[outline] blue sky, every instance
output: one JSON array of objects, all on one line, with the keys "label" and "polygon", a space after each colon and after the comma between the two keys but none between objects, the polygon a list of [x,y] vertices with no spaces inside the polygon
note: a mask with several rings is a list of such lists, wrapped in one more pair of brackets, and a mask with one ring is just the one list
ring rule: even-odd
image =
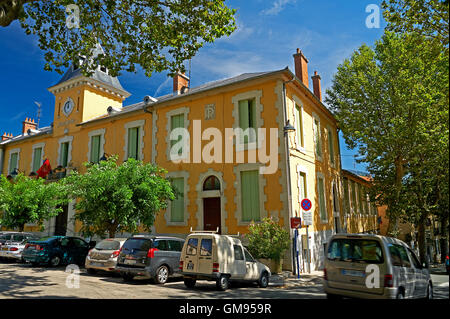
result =
[{"label": "blue sky", "polygon": [[[311,76],[316,69],[321,76],[323,96],[329,85],[338,65],[363,43],[371,45],[382,36],[385,23],[381,17],[381,28],[366,28],[366,18],[371,14],[366,12],[366,7],[371,4],[379,5],[381,0],[232,0],[225,3],[238,11],[236,16],[238,28],[230,37],[218,39],[215,43],[205,45],[191,62],[191,85],[195,87],[206,82],[225,78],[248,72],[270,71],[287,67],[294,71],[293,56],[296,48],[300,48],[309,60],[308,69]],[[37,108],[33,101],[42,102],[42,114],[40,126],[49,126],[53,119],[54,96],[46,89],[55,84],[62,76],[54,72],[43,71],[44,57],[38,46],[36,37],[26,35],[15,21],[8,28],[0,28],[0,133],[9,132],[15,135],[20,134],[22,121],[27,117],[36,118]],[[123,73],[119,78],[123,87],[132,94],[123,104],[128,105],[141,101],[144,95],[158,96],[170,93],[172,83],[165,73],[155,74],[148,79],[142,71],[135,73]],[[342,168],[364,170],[364,165],[355,163],[352,156],[355,152],[347,149],[341,138]]]}]

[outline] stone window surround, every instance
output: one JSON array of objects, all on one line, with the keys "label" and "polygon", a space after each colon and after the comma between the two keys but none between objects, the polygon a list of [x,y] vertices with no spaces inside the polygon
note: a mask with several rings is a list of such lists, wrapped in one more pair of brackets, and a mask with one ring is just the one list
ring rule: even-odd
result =
[{"label": "stone window surround", "polygon": [[[313,112],[312,115],[312,119],[313,117],[312,123],[314,147],[314,152],[316,160],[321,161],[323,160],[323,147],[322,138],[321,125],[320,118],[317,114]],[[322,150],[322,156],[318,156],[317,152],[316,151],[316,131],[314,128],[315,124],[314,123],[316,119],[318,121],[319,139],[320,147]]]},{"label": "stone window surround", "polygon": [[[241,185],[241,171],[248,171],[257,170],[259,173],[259,169],[262,164],[258,163],[246,163],[242,164],[236,165],[233,169],[235,176],[235,187],[236,193],[234,199],[235,204],[237,209],[235,216],[238,226],[247,226],[251,224],[251,221],[242,221],[242,201],[241,194],[242,190]],[[266,179],[264,174],[259,174],[259,187],[260,215],[260,220],[268,216],[267,212],[265,208],[265,204],[267,200],[267,196],[264,191],[266,184]]]},{"label": "stone window surround", "polygon": [[124,137],[125,141],[124,148],[124,160],[125,162],[128,158],[128,130],[131,128],[139,127],[140,137],[140,142],[139,140],[140,145],[139,156],[139,160],[143,161],[144,159],[144,137],[145,133],[144,129],[145,125],[145,119],[125,123],[124,126],[125,132]]},{"label": "stone window surround", "polygon": [[[234,117],[233,129],[240,128],[239,113],[239,101],[251,99],[255,99],[256,123],[255,131],[258,132],[258,129],[264,127],[264,121],[262,118],[263,106],[260,101],[262,96],[262,90],[254,90],[234,95],[232,98],[232,102],[234,105],[232,113],[233,119]],[[246,144],[241,142],[237,136],[235,140],[236,150],[237,151],[251,150],[261,148],[264,140],[264,136],[258,135],[257,138],[257,142],[248,143]]]},{"label": "stone window surround", "polygon": [[41,148],[41,156],[40,163],[42,163],[44,158],[44,156],[45,142],[40,142],[42,143],[37,143],[32,146],[32,156],[30,168],[30,172],[33,172],[33,165],[35,158],[34,159],[35,153],[35,149]]},{"label": "stone window surround", "polygon": [[21,150],[20,148],[14,148],[16,149],[11,149],[9,152],[8,163],[8,167],[7,174],[9,175],[11,172],[11,166],[10,168],[11,162],[11,158],[12,154],[18,153],[17,154],[17,169],[19,169],[20,158],[20,154]]},{"label": "stone window surround", "polygon": [[61,164],[61,146],[62,144],[67,142],[69,143],[67,160],[67,164],[69,164],[71,162],[72,158],[72,152],[73,136],[66,136],[64,137],[59,139],[58,144],[58,166],[62,165]]},{"label": "stone window surround", "polygon": [[104,153],[105,135],[106,129],[104,128],[102,129],[94,130],[89,132],[88,135],[89,140],[88,142],[88,146],[87,161],[90,162],[91,156],[91,151],[92,144],[91,146],[92,138],[93,136],[97,136],[100,135],[100,150],[99,154],[100,158],[104,155]]},{"label": "stone window surround", "polygon": [[182,222],[172,222],[171,219],[171,202],[169,199],[168,204],[165,214],[164,212],[164,217],[166,221],[166,225],[169,226],[188,226],[189,213],[187,207],[188,209],[189,199],[188,197],[189,193],[189,185],[188,181],[191,174],[187,171],[174,171],[166,174],[167,179],[168,178],[184,178],[184,221]]},{"label": "stone window surround", "polygon": [[[333,213],[333,217],[340,217],[340,202],[339,189],[337,181],[337,179],[334,179],[331,184],[331,197],[332,195],[331,201],[332,199],[332,205],[331,205]],[[337,202],[337,211],[334,210],[334,200],[336,196]],[[336,191],[337,194],[335,194],[335,189]]]},{"label": "stone window surround", "polygon": [[[295,122],[294,121],[294,125],[297,130],[297,123],[298,119],[296,117],[296,106],[300,107],[301,120],[302,122],[300,126],[301,126],[302,130],[301,135],[303,136],[303,140],[305,143],[304,128],[304,108],[303,103],[298,96],[294,95],[292,96],[293,100],[293,114]],[[296,149],[301,152],[305,154],[306,154],[306,150],[304,145],[302,148],[300,141],[298,141],[298,134],[296,131],[295,137]]]},{"label": "stone window surround", "polygon": [[[319,215],[319,219],[321,224],[327,224],[328,222],[328,214],[327,207],[328,207],[327,203],[326,180],[324,174],[320,172],[316,172],[317,195],[318,204],[319,212],[318,210]],[[325,215],[326,219],[322,220],[322,218],[320,212],[320,202],[319,191],[320,193],[319,186],[319,179],[323,179],[324,193]]]},{"label": "stone window surround", "polygon": [[[170,136],[171,128],[171,117],[177,115],[183,114],[184,116],[184,128],[188,130],[189,130],[189,121],[188,116],[190,111],[189,107],[180,107],[167,112],[166,113],[166,120],[167,118],[166,127],[166,131],[167,133],[165,137],[166,145],[167,145],[166,152],[166,157],[168,161],[172,161],[170,156],[171,144]],[[189,160],[190,158],[190,143],[188,143],[188,145],[187,149],[185,153],[186,157],[177,157],[176,161]]]},{"label": "stone window surround", "polygon": [[[224,196],[224,192],[226,188],[226,184],[223,178],[223,173],[215,171],[210,168],[205,172],[201,173],[199,176],[199,181],[196,186],[197,198],[197,211],[196,215],[197,221],[197,230],[203,230],[204,226],[203,222],[204,220],[203,199],[206,198],[216,197],[220,197],[221,213],[221,234],[228,234],[228,229],[225,223],[228,216],[225,208],[227,200],[226,196]],[[215,176],[219,180],[220,184],[220,190],[215,190],[203,191],[203,185],[206,179],[211,176]]]}]

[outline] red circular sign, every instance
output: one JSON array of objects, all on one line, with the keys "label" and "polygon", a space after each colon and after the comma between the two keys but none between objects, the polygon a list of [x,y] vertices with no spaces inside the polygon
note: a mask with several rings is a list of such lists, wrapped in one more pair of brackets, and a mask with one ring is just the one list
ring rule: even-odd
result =
[{"label": "red circular sign", "polygon": [[307,211],[311,209],[312,205],[311,201],[308,199],[303,199],[301,203],[301,206],[303,210]]}]

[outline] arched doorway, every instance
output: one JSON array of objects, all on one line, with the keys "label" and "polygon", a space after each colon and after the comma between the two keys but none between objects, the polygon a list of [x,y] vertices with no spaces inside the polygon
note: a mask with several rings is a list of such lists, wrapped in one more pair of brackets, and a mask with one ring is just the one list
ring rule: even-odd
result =
[{"label": "arched doorway", "polygon": [[219,235],[221,232],[221,202],[220,193],[221,187],[219,179],[216,176],[212,175],[207,177],[203,183],[202,189],[203,205],[203,220],[204,230],[211,230],[215,231],[219,227]]}]

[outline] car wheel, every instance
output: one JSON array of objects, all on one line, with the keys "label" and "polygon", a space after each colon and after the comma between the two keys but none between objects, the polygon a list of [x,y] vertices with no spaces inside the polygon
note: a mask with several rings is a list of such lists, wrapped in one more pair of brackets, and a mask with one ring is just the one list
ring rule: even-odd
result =
[{"label": "car wheel", "polygon": [[35,262],[31,262],[31,266],[34,267],[40,266],[39,265],[39,263]]},{"label": "car wheel", "polygon": [[266,288],[268,286],[269,282],[269,277],[267,272],[264,272],[261,276],[258,282],[259,287],[262,288]]},{"label": "car wheel", "polygon": [[54,267],[58,267],[61,263],[61,258],[58,256],[56,255],[52,257],[49,262],[50,266]]},{"label": "car wheel", "polygon": [[399,290],[397,294],[396,299],[404,299],[404,293],[403,292]]},{"label": "car wheel", "polygon": [[133,279],[135,277],[129,274],[122,274],[122,277],[125,282],[131,282]]},{"label": "car wheel", "polygon": [[196,280],[195,279],[185,278],[184,281],[185,286],[188,288],[193,288],[195,286],[196,282]]},{"label": "car wheel", "polygon": [[163,265],[156,270],[155,282],[158,284],[164,284],[167,282],[169,275],[169,270],[167,266]]},{"label": "car wheel", "polygon": [[94,275],[98,272],[97,271],[96,269],[88,268],[86,269],[88,274],[93,275]]},{"label": "car wheel", "polygon": [[229,288],[229,281],[228,276],[225,275],[221,275],[217,281],[216,284],[217,289],[224,291]]},{"label": "car wheel", "polygon": [[431,283],[428,283],[427,292],[426,299],[433,299],[433,289]]}]

